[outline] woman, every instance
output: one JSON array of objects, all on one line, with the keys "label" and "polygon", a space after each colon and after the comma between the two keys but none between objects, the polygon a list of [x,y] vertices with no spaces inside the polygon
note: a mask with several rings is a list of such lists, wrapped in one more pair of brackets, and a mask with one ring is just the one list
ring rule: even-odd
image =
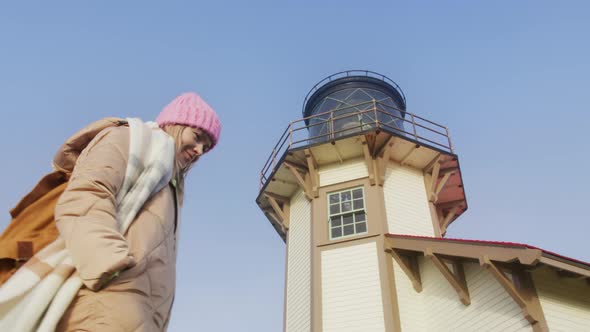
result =
[{"label": "woman", "polygon": [[159,331],[166,330],[174,297],[178,222],[178,207],[183,203],[184,179],[188,171],[201,156],[211,150],[218,143],[221,127],[217,114],[195,93],[186,93],[179,96],[166,106],[156,120],[159,128],[174,139],[175,149],[174,171],[170,183],[157,192],[151,194],[136,214],[126,233],[117,232],[117,198],[129,171],[127,167],[135,162],[129,154],[130,146],[130,128],[125,126],[111,127],[102,131],[92,140],[79,157],[67,188],[58,201],[55,212],[57,226],[75,265],[76,271],[84,284],[75,297],[58,324],[56,331]]}]

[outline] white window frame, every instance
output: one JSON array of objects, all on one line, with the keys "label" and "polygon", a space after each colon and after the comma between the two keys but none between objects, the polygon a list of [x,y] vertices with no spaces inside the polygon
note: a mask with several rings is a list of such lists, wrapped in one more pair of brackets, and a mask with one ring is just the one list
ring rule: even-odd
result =
[{"label": "white window frame", "polygon": [[[330,240],[334,240],[352,237],[368,233],[368,223],[366,209],[365,191],[363,186],[360,186],[327,193],[328,228],[329,238]],[[344,222],[343,217],[351,214],[353,219],[352,223],[354,230],[352,234],[344,235]],[[354,202],[355,200],[353,192],[361,188],[362,196],[362,208],[354,209]],[[349,201],[342,201],[342,193],[345,193],[350,192],[350,198],[351,210],[342,213],[343,203]],[[340,226],[332,226],[332,217],[340,216]],[[342,235],[335,237],[332,236],[332,229],[340,227]],[[356,232],[357,224],[365,223],[365,230],[362,232]],[[337,194],[339,197],[338,203],[332,205],[331,203],[330,197]],[[364,213],[364,220],[358,221],[356,219],[356,215],[360,212]],[[339,213],[332,213],[330,207],[338,205]]]}]

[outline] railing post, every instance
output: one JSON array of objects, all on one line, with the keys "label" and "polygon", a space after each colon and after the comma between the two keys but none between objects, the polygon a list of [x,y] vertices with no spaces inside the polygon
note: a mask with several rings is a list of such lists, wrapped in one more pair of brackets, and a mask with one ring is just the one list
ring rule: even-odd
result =
[{"label": "railing post", "polygon": [[271,173],[273,169],[274,171],[276,159],[276,148],[277,147],[273,148],[271,164]]},{"label": "railing post", "polygon": [[330,125],[328,138],[329,136],[331,142],[332,141],[334,140],[334,128],[333,111],[331,111],[330,114]]},{"label": "railing post", "polygon": [[445,126],[445,128],[447,136],[450,152],[453,153],[453,148],[452,143],[451,141],[448,127]]},{"label": "railing post", "polygon": [[410,113],[412,121],[413,131],[414,136],[416,141],[418,141],[417,137],[416,126],[414,115],[411,113]]},{"label": "railing post", "polygon": [[375,129],[379,129],[378,113],[377,110],[376,101],[373,97],[372,101],[373,103],[373,107],[375,119]]},{"label": "railing post", "polygon": [[293,122],[291,121],[289,125],[289,144],[288,149],[291,149],[293,140],[292,134],[293,134],[292,128]]}]

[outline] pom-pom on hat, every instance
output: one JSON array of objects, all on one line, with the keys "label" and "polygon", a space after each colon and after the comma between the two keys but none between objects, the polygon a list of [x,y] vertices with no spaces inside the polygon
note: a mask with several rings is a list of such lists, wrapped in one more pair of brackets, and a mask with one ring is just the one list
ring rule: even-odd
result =
[{"label": "pom-pom on hat", "polygon": [[170,102],[162,111],[157,118],[156,121],[160,127],[172,124],[176,124],[185,125],[202,129],[209,135],[212,141],[211,149],[218,143],[221,130],[221,124],[215,111],[197,94],[193,92],[188,92],[180,95]]}]

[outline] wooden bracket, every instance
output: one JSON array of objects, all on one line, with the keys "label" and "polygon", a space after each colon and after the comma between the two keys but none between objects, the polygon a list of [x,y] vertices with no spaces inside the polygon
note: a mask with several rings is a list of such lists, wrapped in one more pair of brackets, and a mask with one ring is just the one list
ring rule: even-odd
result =
[{"label": "wooden bracket", "polygon": [[319,197],[319,179],[318,166],[317,162],[310,149],[305,149],[304,151],[307,163],[310,178],[311,182],[311,188],[312,194],[315,198]]},{"label": "wooden bracket", "polygon": [[285,234],[287,233],[288,228],[287,228],[282,224],[280,219],[273,210],[269,209],[264,209],[266,210],[262,210],[275,222],[273,224],[278,226],[279,227],[281,232]]},{"label": "wooden bracket", "polygon": [[529,305],[529,311],[535,312],[535,317],[538,321],[532,324],[533,332],[545,332],[549,330],[543,310],[530,272],[525,269],[522,265],[517,265],[511,270],[518,280],[518,287],[521,295]]},{"label": "wooden bracket", "polygon": [[534,324],[538,322],[537,314],[528,301],[521,295],[519,291],[515,286],[513,282],[507,278],[505,274],[501,271],[495,263],[490,260],[488,256],[482,256],[479,260],[481,266],[487,269],[500,284],[519,306],[522,310],[525,317],[529,323]]},{"label": "wooden bracket", "polygon": [[460,206],[461,205],[457,204],[449,210],[449,212],[445,215],[444,216],[441,221],[440,224],[441,233],[444,235],[446,232],[448,226],[458,211]]},{"label": "wooden bracket", "polygon": [[440,169],[439,174],[439,176],[443,176],[449,173],[451,173],[451,176],[454,172],[455,174],[458,170],[458,168],[456,167],[450,167],[448,168]]},{"label": "wooden bracket", "polygon": [[431,170],[435,164],[436,163],[440,163],[441,161],[441,153],[437,153],[435,156],[428,164],[424,169],[424,173],[430,173]]},{"label": "wooden bracket", "polygon": [[428,189],[428,195],[429,201],[434,202],[436,201],[435,197],[436,183],[437,185],[440,169],[440,163],[436,162],[433,167],[430,181],[430,185]]},{"label": "wooden bracket", "polygon": [[419,269],[417,258],[415,255],[409,256],[400,254],[394,249],[387,249],[386,252],[390,253],[393,258],[401,268],[410,280],[416,292],[421,292],[423,288],[422,287],[421,279]]},{"label": "wooden bracket", "polygon": [[376,184],[375,173],[376,175],[376,166],[375,164],[376,162],[371,153],[369,149],[368,143],[366,138],[365,135],[360,135],[360,139],[362,143],[362,147],[365,160],[369,176],[370,185],[372,186]]},{"label": "wooden bracket", "polygon": [[441,209],[442,210],[448,210],[453,208],[456,206],[460,206],[464,204],[465,204],[465,200],[460,199],[458,200],[450,201],[442,203],[437,204],[437,208]]},{"label": "wooden bracket", "polygon": [[[427,195],[430,202],[436,203],[438,200],[438,196],[450,178],[458,169],[454,167],[453,168],[441,169],[441,161],[442,163],[440,152],[424,169],[425,178],[427,179]],[[442,176],[442,178],[438,179]]]},{"label": "wooden bracket", "polygon": [[283,196],[270,192],[264,192],[263,195],[267,197],[269,197],[269,196],[273,198],[277,201],[282,202],[289,202],[290,200],[290,198]]},{"label": "wooden bracket", "polygon": [[285,161],[283,164],[287,167],[287,168],[295,177],[299,185],[303,190],[306,196],[310,201],[314,198],[311,187],[310,183],[304,179],[306,173],[305,172],[303,176],[299,171],[300,168],[293,164]]},{"label": "wooden bracket", "polygon": [[430,258],[433,263],[447,280],[457,293],[461,302],[465,305],[470,305],[470,298],[467,286],[465,275],[463,268],[462,263],[457,261],[453,261],[453,266],[455,273],[451,272],[447,265],[437,256],[439,255],[433,253],[432,249],[428,248],[425,253],[425,256]]},{"label": "wooden bracket", "polygon": [[290,215],[289,210],[289,201],[287,198],[269,193],[264,193],[265,198],[266,197],[282,225],[288,229],[290,221],[289,216]]},{"label": "wooden bracket", "polygon": [[454,173],[457,169],[453,169],[451,170],[445,171],[443,176],[436,187],[436,188],[430,197],[432,202],[436,203],[438,200],[438,196],[450,178]]},{"label": "wooden bracket", "polygon": [[288,167],[294,168],[301,172],[305,174],[306,173],[308,172],[308,168],[304,165],[293,161],[285,160],[284,164]]},{"label": "wooden bracket", "polygon": [[448,181],[452,173],[448,173],[443,176],[443,177],[439,182],[435,190],[432,194],[431,199],[432,202],[434,202],[438,201],[438,196],[441,191]]},{"label": "wooden bracket", "polygon": [[583,275],[581,275],[570,271],[559,269],[557,269],[556,272],[559,278],[570,278],[582,280],[582,279],[587,278]]}]

